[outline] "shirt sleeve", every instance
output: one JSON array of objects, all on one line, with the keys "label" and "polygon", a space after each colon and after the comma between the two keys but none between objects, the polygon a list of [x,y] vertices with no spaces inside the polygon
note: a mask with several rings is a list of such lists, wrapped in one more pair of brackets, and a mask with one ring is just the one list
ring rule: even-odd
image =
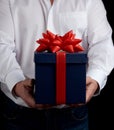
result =
[{"label": "shirt sleeve", "polygon": [[114,66],[114,48],[112,38],[112,30],[110,25],[107,19],[106,11],[104,6],[101,0],[89,0],[88,7],[87,5],[88,17],[88,25],[87,34],[89,47],[88,50],[88,63],[87,76],[89,76],[94,79],[99,83],[100,89],[101,90],[105,85],[107,80],[107,76],[109,75],[112,70]]},{"label": "shirt sleeve", "polygon": [[15,45],[14,30],[12,16],[10,9],[10,5],[9,0],[0,0],[0,82],[5,83],[8,87],[11,92],[12,90],[14,85],[18,82],[25,79],[25,78],[21,69],[21,68],[16,60],[16,55],[15,51],[16,53]]}]

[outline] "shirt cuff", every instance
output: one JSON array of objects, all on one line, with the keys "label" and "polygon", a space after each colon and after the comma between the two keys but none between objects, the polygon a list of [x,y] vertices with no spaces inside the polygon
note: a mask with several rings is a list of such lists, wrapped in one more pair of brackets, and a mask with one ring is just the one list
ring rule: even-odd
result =
[{"label": "shirt cuff", "polygon": [[14,70],[16,71],[13,71],[9,73],[8,74],[6,77],[6,83],[10,91],[12,92],[12,90],[16,83],[20,82],[21,81],[25,80],[25,78],[22,72],[23,71],[18,70]]},{"label": "shirt cuff", "polygon": [[97,81],[99,85],[100,90],[99,88],[99,91],[94,95],[98,95],[100,92],[104,87],[106,83],[107,79],[106,73],[105,75],[102,71],[94,69],[94,70],[87,71],[87,76],[88,76]]}]

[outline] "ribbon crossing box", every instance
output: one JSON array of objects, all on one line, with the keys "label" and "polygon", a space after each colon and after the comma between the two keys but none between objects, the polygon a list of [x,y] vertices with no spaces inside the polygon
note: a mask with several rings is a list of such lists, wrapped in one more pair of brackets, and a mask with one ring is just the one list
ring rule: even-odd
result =
[{"label": "ribbon crossing box", "polygon": [[[69,53],[65,52],[63,58],[58,61],[57,60],[57,54],[55,53],[40,52],[35,52],[34,56],[35,68],[35,97],[36,103],[41,104],[50,104],[54,105],[63,104],[70,104],[85,103],[86,91],[86,71],[87,55],[84,53]],[[64,61],[63,63],[61,62]],[[58,64],[59,61],[59,66]]]}]

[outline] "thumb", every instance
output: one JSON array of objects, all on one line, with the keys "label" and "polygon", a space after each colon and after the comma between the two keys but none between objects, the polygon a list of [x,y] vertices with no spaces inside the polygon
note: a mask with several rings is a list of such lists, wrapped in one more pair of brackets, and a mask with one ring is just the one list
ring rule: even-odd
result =
[{"label": "thumb", "polygon": [[24,82],[25,87],[26,86],[30,86],[33,87],[35,83],[35,80],[33,79],[26,79]]},{"label": "thumb", "polygon": [[86,85],[92,84],[91,83],[91,79],[92,78],[88,77],[86,79]]}]

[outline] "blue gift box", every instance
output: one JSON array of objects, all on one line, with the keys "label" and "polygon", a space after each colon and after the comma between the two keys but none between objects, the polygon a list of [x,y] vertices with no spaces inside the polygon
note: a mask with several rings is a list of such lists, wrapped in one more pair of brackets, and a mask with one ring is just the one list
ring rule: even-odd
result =
[{"label": "blue gift box", "polygon": [[[44,52],[38,53],[40,52],[35,52],[34,56],[35,68],[35,99],[36,103],[41,104],[49,104],[56,105],[56,53],[48,53]],[[70,104],[85,103],[86,91],[86,68],[87,58],[87,54],[83,53],[66,53],[66,104]]]}]

